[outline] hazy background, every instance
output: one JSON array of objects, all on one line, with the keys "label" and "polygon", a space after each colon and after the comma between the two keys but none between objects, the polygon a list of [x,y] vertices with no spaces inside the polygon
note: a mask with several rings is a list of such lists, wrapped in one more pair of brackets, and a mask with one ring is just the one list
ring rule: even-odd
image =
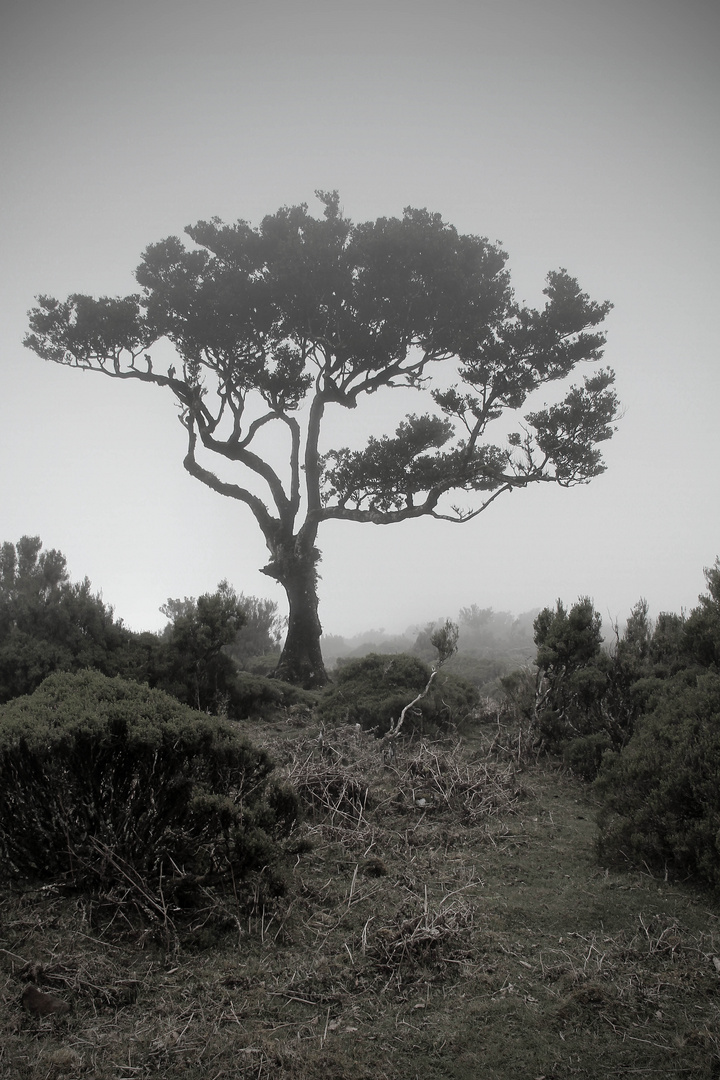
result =
[{"label": "hazy background", "polygon": [[38,293],[124,294],[136,288],[132,273],[146,245],[210,215],[255,222],[281,205],[308,201],[315,213],[314,189],[339,189],[346,214],[356,221],[401,213],[405,205],[426,206],[465,231],[503,242],[519,299],[539,305],[546,271],[564,265],[594,298],[613,300],[606,361],[616,369],[625,418],[605,453],[609,471],[586,488],[517,492],[465,527],[424,520],[388,528],[332,523],[321,529],[321,616],[326,632],[349,635],[372,626],[394,632],[471,604],[516,612],[589,593],[604,616],[624,618],[640,595],[650,600],[651,614],[693,606],[704,584],[701,568],[720,554],[720,372],[717,323],[720,292],[720,7],[715,0],[364,0],[203,0],[5,0],[0,13],[0,120],[2,139],[0,229],[0,541],[35,533],[66,554],[73,579],[87,576],[132,629],[156,629],[166,622],[157,609],[168,597],[196,596],[226,577],[238,590],[282,601],[282,592],[257,571],[267,554],[249,511],[207,490],[183,471],[184,438],[171,397],[152,387],[124,384],[47,364],[21,346],[27,311]]}]

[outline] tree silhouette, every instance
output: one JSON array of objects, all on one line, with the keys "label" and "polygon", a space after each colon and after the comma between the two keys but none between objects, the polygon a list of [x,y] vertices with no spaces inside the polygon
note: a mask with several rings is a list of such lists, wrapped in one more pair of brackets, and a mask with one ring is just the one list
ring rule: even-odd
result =
[{"label": "tree silhouette", "polygon": [[47,675],[57,670],[76,671],[93,666],[107,675],[114,675],[123,661],[131,636],[98,594],[93,593],[90,581],[71,583],[65,556],[55,549],[43,551],[41,538],[24,536],[17,543],[5,542],[0,546],[0,704],[20,695],[32,693]]},{"label": "tree silhouette", "polygon": [[[337,193],[317,192],[325,213],[315,219],[304,205],[282,208],[254,228],[242,220],[229,226],[216,219],[186,228],[192,249],[173,236],[147,248],[136,274],[142,293],[117,299],[72,295],[65,302],[42,296],[32,311],[26,345],[50,361],[165,387],[176,397],[187,436],[186,470],[209,487],[248,506],[260,528],[271,556],[263,571],[284,585],[289,605],[288,631],[277,675],[306,686],[322,685],[326,678],[321,655],[317,596],[318,528],[329,519],[388,524],[425,516],[456,522],[471,521],[503,493],[545,481],[565,486],[587,482],[605,469],[597,445],[611,436],[618,409],[611,370],[599,370],[568,391],[562,402],[525,415],[500,446],[483,441],[487,427],[505,414],[519,412],[530,394],[544,384],[567,377],[580,362],[600,359],[605,335],[597,329],[612,305],[593,303],[564,269],[548,274],[542,310],[519,306],[511,288],[504,252],[483,238],[460,234],[438,214],[408,207],[402,216],[354,225],[341,211]],[[423,392],[431,411],[406,416],[394,433],[370,439],[361,451],[339,446],[323,454],[320,442],[322,420],[329,406],[354,410],[364,395],[399,386]],[[178,359],[164,374],[154,369],[151,348],[163,338],[173,343]],[[237,467],[240,483],[227,482],[208,467],[207,452],[215,453]],[[287,451],[285,475],[261,452],[269,433]]]}]

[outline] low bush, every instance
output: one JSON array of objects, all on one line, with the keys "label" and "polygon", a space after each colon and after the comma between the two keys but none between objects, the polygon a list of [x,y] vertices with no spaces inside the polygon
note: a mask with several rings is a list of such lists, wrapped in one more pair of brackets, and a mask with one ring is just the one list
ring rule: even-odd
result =
[{"label": "low bush", "polygon": [[310,708],[316,705],[319,698],[318,694],[277,679],[247,672],[239,672],[228,687],[227,711],[230,719],[264,718],[280,709],[301,705]]},{"label": "low bush", "polygon": [[138,883],[180,903],[192,893],[192,882],[236,882],[279,859],[282,838],[288,836],[298,813],[295,793],[273,781],[273,763],[265,752],[250,745],[231,722],[193,711],[160,690],[87,670],[78,674],[56,673],[45,680],[32,695],[19,698],[0,708],[0,865],[6,876],[66,882],[74,886],[104,888]]},{"label": "low bush", "polygon": [[600,855],[608,861],[627,860],[679,876],[700,878],[716,888],[720,887],[720,674],[711,671],[700,674],[684,673],[659,685],[627,746],[621,752],[606,754],[596,785],[605,802],[600,818]]},{"label": "low bush", "polygon": [[[377,729],[377,735],[385,734],[407,704],[426,687],[431,674],[431,667],[419,658],[408,654],[389,655],[372,653],[360,658],[340,663],[333,686],[323,695],[318,710],[319,719],[328,724],[359,723],[364,729]],[[426,697],[419,701],[405,718],[404,731],[430,732],[463,722],[480,699],[476,688],[462,678],[439,670]]]},{"label": "low bush", "polygon": [[563,764],[577,776],[585,780],[593,780],[597,775],[601,765],[604,753],[612,747],[609,735],[603,730],[590,735],[577,737],[566,744],[563,753]]},{"label": "low bush", "polygon": [[652,670],[649,655],[651,636],[645,601],[640,601],[633,610],[622,635],[618,633],[615,647],[608,651],[602,646],[601,617],[588,597],[582,598],[567,611],[560,600],[554,609],[547,608],[540,612],[534,624],[537,655],[535,668],[512,672],[500,680],[507,701],[521,718],[528,723],[536,743],[543,751],[562,756],[567,766],[587,781],[595,778],[605,749],[620,750],[630,739],[644,703],[643,686]]}]

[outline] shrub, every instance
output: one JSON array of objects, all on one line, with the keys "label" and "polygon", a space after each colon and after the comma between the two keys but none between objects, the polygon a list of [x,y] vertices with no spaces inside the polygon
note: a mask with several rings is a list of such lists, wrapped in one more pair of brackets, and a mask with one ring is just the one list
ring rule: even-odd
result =
[{"label": "shrub", "polygon": [[546,747],[553,752],[561,752],[565,744],[574,739],[594,733],[599,727],[596,707],[605,692],[607,679],[606,666],[602,652],[601,617],[594,609],[591,600],[586,597],[580,599],[567,611],[559,599],[555,609],[545,608],[537,617],[534,624],[537,662],[541,680],[533,710],[537,730]]},{"label": "shrub", "polygon": [[44,880],[63,879],[72,885],[105,887],[139,881],[168,895],[187,895],[189,881],[236,881],[278,859],[281,839],[289,834],[298,811],[295,794],[274,782],[270,757],[241,738],[234,724],[193,711],[159,690],[87,670],[78,674],[56,673],[45,680],[37,690],[0,708],[0,864],[7,875]]},{"label": "shrub", "polygon": [[48,675],[57,670],[76,671],[90,666],[115,675],[119,657],[127,647],[132,635],[114,618],[112,610],[104,604],[101,597],[93,594],[88,579],[76,584],[70,581],[65,557],[57,550],[42,551],[41,538],[24,536],[16,543],[5,542],[0,547],[0,703],[35,690]]},{"label": "shrub", "polygon": [[537,645],[536,672],[516,672],[502,678],[501,683],[507,698],[519,714],[530,722],[535,739],[544,750],[563,755],[566,765],[589,781],[595,776],[605,749],[619,750],[630,738],[642,706],[642,694],[636,693],[636,688],[649,672],[650,629],[647,617],[647,603],[642,600],[634,607],[622,637],[618,632],[616,648],[610,653],[602,648],[601,618],[589,598],[582,598],[567,611],[560,600],[553,609],[545,608],[535,620],[535,641]]},{"label": "shrub", "polygon": [[708,667],[720,668],[720,559],[716,559],[714,566],[704,570],[707,586],[707,595],[699,595],[699,606],[694,609],[684,624],[684,644],[688,660],[688,665],[697,664]]},{"label": "shrub", "polygon": [[679,876],[694,876],[720,888],[720,674],[707,671],[699,676],[689,673],[661,683],[648,704],[649,712],[639,721],[633,736],[622,752],[606,755],[596,784],[605,802],[600,818],[600,850],[603,857],[614,861],[622,857]]},{"label": "shrub", "polygon": [[605,730],[588,735],[579,737],[570,741],[565,747],[563,754],[563,764],[576,775],[586,780],[593,780],[599,771],[605,751],[611,749],[611,739]]},{"label": "shrub", "polygon": [[228,688],[227,713],[233,719],[261,718],[279,710],[299,705],[311,708],[317,704],[318,694],[279,680],[252,673],[239,672]]},{"label": "shrub", "polygon": [[[375,729],[381,735],[388,731],[392,722],[398,719],[404,707],[427,685],[431,672],[430,666],[417,657],[406,654],[386,655],[372,653],[363,657],[340,663],[333,686],[323,696],[318,710],[321,720],[327,723],[360,723],[364,729]],[[478,691],[464,679],[440,671],[436,676],[427,696],[417,703],[412,714],[408,716],[403,730],[430,730],[462,722],[478,701]]]}]

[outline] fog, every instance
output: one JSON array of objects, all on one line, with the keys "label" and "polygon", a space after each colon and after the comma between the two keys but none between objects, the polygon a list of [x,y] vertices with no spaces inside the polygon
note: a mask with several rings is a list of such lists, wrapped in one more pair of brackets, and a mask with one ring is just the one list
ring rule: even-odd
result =
[{"label": "fog", "polygon": [[[239,590],[285,603],[279,589],[259,572],[268,555],[248,511],[202,487],[183,471],[184,435],[171,399],[154,388],[121,383],[44,363],[20,345],[36,294],[124,294],[136,288],[132,272],[146,246],[203,217],[257,221],[283,204],[313,203],[315,189],[339,189],[345,213],[356,222],[424,205],[456,226],[504,245],[519,300],[538,305],[547,271],[566,266],[595,300],[613,300],[605,362],[615,368],[624,417],[605,453],[608,471],[585,488],[517,491],[465,526],[425,520],[385,528],[332,522],[321,529],[321,618],[327,635],[353,636],[375,626],[392,635],[471,605],[517,614],[590,594],[605,619],[624,619],[641,595],[656,613],[691,608],[704,587],[702,570],[720,553],[717,297],[720,293],[718,180],[720,166],[720,8],[697,0],[449,0],[391,4],[276,0],[266,3],[130,1],[114,5],[78,0],[9,0],[0,13],[0,121],[3,137],[0,363],[0,541],[33,534],[66,554],[73,579],[87,576],[132,629],[158,629],[165,599],[209,592],[225,577]],[[396,400],[387,405],[378,398],[326,437],[358,440],[395,422]]]}]

